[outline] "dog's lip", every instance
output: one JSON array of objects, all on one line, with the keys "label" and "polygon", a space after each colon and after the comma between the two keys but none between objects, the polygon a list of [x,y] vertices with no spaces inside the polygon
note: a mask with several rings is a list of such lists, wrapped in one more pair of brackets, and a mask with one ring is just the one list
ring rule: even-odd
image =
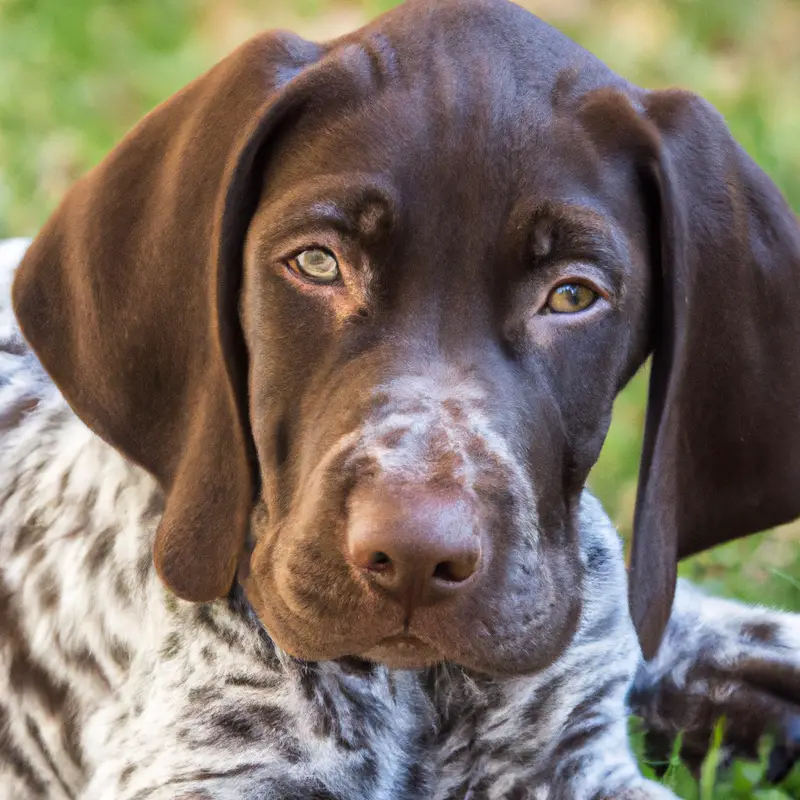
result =
[{"label": "dog's lip", "polygon": [[379,646],[423,647],[429,647],[420,637],[406,632],[401,632],[382,638],[378,643]]}]

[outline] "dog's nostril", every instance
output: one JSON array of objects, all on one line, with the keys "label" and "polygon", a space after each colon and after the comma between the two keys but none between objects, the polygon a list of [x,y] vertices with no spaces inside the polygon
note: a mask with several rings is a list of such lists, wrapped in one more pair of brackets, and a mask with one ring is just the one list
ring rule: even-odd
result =
[{"label": "dog's nostril", "polygon": [[391,564],[391,559],[389,555],[381,551],[377,551],[372,553],[368,560],[367,567],[369,569],[378,572],[386,570]]},{"label": "dog's nostril", "polygon": [[448,560],[439,562],[436,566],[433,573],[434,578],[444,582],[459,583],[468,579],[475,571],[477,558],[466,558],[459,560]]},{"label": "dog's nostril", "polygon": [[458,491],[438,491],[426,486],[395,487],[370,482],[353,490],[348,499],[345,554],[350,566],[356,568],[369,583],[364,587],[401,604],[409,614],[414,607],[433,605],[441,601],[453,600],[462,589],[468,591],[482,562],[482,548],[473,505]]}]

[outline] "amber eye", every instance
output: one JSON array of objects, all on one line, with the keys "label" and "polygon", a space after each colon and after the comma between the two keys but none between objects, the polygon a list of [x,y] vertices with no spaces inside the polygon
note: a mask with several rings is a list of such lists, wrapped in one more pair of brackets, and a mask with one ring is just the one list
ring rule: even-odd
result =
[{"label": "amber eye", "polygon": [[577,283],[565,283],[555,288],[549,295],[546,308],[549,312],[561,314],[569,314],[582,311],[590,307],[598,297],[597,293],[586,285]]},{"label": "amber eye", "polygon": [[326,250],[319,248],[312,248],[304,251],[287,261],[290,267],[301,274],[317,282],[324,283],[334,283],[340,276],[338,261],[333,254]]}]

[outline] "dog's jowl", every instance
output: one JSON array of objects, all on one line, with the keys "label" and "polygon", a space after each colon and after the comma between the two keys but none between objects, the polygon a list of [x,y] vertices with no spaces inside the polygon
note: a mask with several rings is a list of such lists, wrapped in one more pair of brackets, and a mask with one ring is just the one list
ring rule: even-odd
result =
[{"label": "dog's jowl", "polygon": [[[634,87],[545,23],[505,0],[413,0],[340,40],[316,45],[284,32],[257,36],[145,118],[97,168],[76,184],[32,243],[9,242],[0,253],[0,798],[322,798],[347,800],[668,798],[671,792],[642,778],[627,743],[626,718],[631,702],[654,730],[702,743],[720,714],[733,721],[733,745],[746,751],[772,723],[787,726],[800,706],[800,621],[791,615],[706,598],[675,580],[678,558],[800,515],[800,225],[773,184],[732,139],[720,115],[694,94]],[[652,374],[630,572],[614,530],[584,486],[605,437],[615,396],[650,355]]]}]

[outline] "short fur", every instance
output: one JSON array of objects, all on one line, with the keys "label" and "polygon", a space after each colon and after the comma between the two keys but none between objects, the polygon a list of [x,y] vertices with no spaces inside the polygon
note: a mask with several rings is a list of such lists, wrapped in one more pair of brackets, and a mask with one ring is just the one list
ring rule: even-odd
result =
[{"label": "short fur", "polygon": [[724,713],[743,746],[751,747],[769,723],[800,713],[790,699],[800,699],[800,618],[705,597],[683,583],[660,656],[649,665],[642,662],[626,606],[626,584],[619,539],[596,501],[585,493],[582,501],[581,556],[587,570],[582,616],[576,636],[558,662],[533,677],[490,678],[447,663],[422,671],[394,671],[364,662],[303,663],[290,657],[270,640],[239,589],[226,599],[199,605],[175,598],[160,582],[152,566],[151,551],[164,494],[153,479],[100,440],[77,419],[20,338],[8,306],[8,279],[27,242],[0,243],[0,470],[13,478],[3,489],[0,522],[0,795],[6,800],[128,800],[148,798],[387,800],[509,798],[539,800],[635,797],[666,798],[672,794],[641,779],[628,745],[626,696],[635,673],[634,708],[656,732],[687,731],[704,743],[716,718]]},{"label": "short fur", "polygon": [[[102,163],[74,187],[23,256],[12,285],[13,306],[25,341],[9,319],[3,362],[3,616],[11,693],[3,742],[18,791],[102,797],[651,797],[668,795],[639,777],[625,741],[625,697],[640,658],[634,628],[651,665],[640,670],[634,695],[662,733],[677,722],[704,736],[719,710],[736,716],[767,675],[774,684],[741,741],[795,711],[795,618],[722,605],[732,621],[717,642],[726,658],[683,631],[692,618],[680,602],[671,617],[677,557],[791,518],[800,512],[799,326],[800,225],[772,183],[734,143],[718,114],[688,92],[648,92],[629,84],[543,22],[504,0],[412,1],[361,30],[322,46],[283,33],[258,36],[144,119]],[[653,366],[631,568],[629,619],[620,544],[583,484],[602,446],[615,395],[651,352]],[[548,314],[547,297],[563,281],[593,284],[597,300],[580,314]],[[303,276],[291,257],[310,246],[334,253],[340,273],[327,286]],[[660,707],[675,692],[704,695],[708,714]]]}]

